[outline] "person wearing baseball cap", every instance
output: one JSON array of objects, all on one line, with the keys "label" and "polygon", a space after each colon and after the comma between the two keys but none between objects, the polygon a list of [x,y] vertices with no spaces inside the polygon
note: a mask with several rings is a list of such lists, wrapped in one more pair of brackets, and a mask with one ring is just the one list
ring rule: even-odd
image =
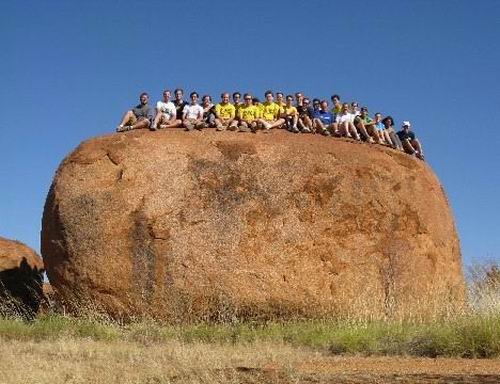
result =
[{"label": "person wearing baseball cap", "polygon": [[421,144],[414,134],[410,129],[411,125],[410,121],[402,121],[402,128],[397,134],[403,146],[405,152],[411,155],[415,155],[418,159],[424,160],[423,150]]}]

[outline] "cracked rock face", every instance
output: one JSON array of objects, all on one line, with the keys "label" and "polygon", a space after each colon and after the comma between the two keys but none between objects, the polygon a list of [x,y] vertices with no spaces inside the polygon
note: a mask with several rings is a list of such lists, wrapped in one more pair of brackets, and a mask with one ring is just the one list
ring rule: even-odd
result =
[{"label": "cracked rock face", "polygon": [[340,316],[397,317],[437,313],[464,296],[459,243],[449,205],[440,183],[427,164],[385,147],[308,135],[292,135],[278,130],[267,135],[206,131],[188,133],[178,130],[153,132],[138,132],[100,137],[84,142],[61,163],[51,187],[44,210],[42,234],[42,252],[51,284],[72,303],[91,302],[92,306],[116,316],[144,315],[176,321],[207,320],[227,320],[235,317],[254,318]]},{"label": "cracked rock face", "polygon": [[0,313],[6,311],[7,314],[16,314],[30,317],[36,313],[43,298],[42,288],[44,267],[42,260],[34,250],[20,242],[0,237]]}]

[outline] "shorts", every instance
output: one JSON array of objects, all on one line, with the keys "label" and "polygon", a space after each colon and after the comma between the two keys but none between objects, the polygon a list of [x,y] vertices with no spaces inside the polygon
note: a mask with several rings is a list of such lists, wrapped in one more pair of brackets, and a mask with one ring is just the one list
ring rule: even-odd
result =
[{"label": "shorts", "polygon": [[339,116],[339,121],[337,122],[341,123],[348,122],[352,122],[352,117],[349,115],[341,115],[343,116]]}]

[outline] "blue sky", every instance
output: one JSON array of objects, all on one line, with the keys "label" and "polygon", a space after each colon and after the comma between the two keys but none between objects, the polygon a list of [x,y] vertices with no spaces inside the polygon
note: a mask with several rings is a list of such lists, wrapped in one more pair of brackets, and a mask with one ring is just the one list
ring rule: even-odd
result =
[{"label": "blue sky", "polygon": [[409,119],[423,144],[427,160],[438,175],[449,197],[457,223],[465,262],[490,260],[500,261],[500,164],[497,110],[500,104],[500,22],[500,1],[344,1],[137,1],[16,1],[0,3],[0,30],[2,37],[0,102],[3,118],[0,127],[0,236],[21,240],[37,250],[44,201],[55,171],[62,159],[84,139],[112,132],[123,112],[136,102],[141,91],[147,90],[154,100],[160,99],[162,89],[180,87],[218,96],[222,90],[250,91],[260,96],[268,89],[290,92],[301,90],[310,96],[324,98],[338,92],[345,101],[357,100],[371,110],[393,115],[397,123]]}]

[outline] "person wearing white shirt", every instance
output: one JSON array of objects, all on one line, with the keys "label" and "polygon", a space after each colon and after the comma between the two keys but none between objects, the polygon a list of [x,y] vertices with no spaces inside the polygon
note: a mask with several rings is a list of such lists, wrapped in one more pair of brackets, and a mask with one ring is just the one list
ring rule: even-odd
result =
[{"label": "person wearing white shirt", "polygon": [[152,125],[151,124],[150,130],[156,131],[159,128],[169,128],[177,126],[176,121],[176,109],[174,104],[170,101],[171,95],[171,91],[167,89],[163,91],[163,100],[157,102],[156,107],[156,115]]},{"label": "person wearing white shirt", "polygon": [[360,140],[360,137],[353,123],[353,117],[350,111],[349,104],[347,103],[343,103],[340,112],[336,116],[336,121],[339,133],[347,137],[353,137],[357,140]]},{"label": "person wearing white shirt", "polygon": [[190,104],[185,106],[183,110],[183,125],[186,131],[191,131],[194,129],[202,129],[204,125],[203,118],[203,107],[198,104],[198,100],[199,96],[197,92],[193,92],[189,95],[191,100]]}]

